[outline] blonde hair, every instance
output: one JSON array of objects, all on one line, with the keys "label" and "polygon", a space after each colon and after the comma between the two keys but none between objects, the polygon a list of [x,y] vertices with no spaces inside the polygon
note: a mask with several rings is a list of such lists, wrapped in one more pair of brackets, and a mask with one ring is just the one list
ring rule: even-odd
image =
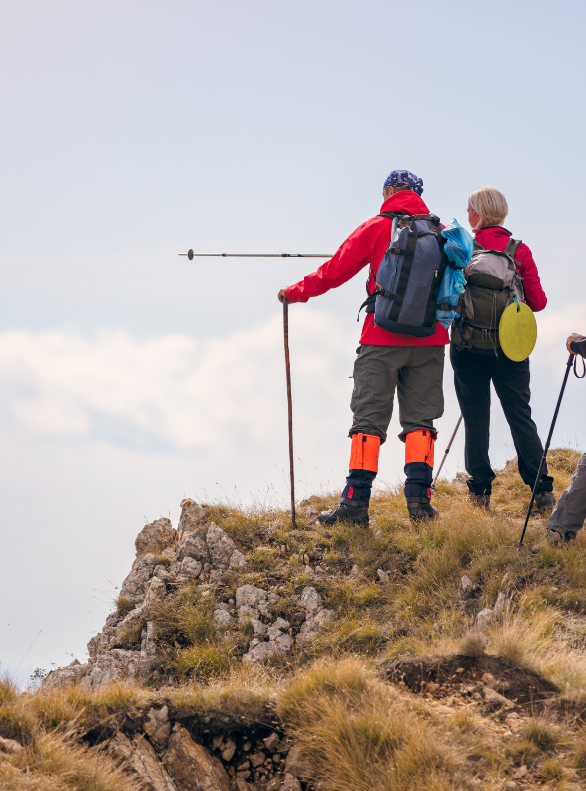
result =
[{"label": "blonde hair", "polygon": [[468,201],[468,208],[477,213],[480,217],[480,223],[472,230],[478,230],[483,227],[495,225],[502,226],[508,213],[508,204],[503,194],[497,189],[488,187],[484,187],[470,194]]}]

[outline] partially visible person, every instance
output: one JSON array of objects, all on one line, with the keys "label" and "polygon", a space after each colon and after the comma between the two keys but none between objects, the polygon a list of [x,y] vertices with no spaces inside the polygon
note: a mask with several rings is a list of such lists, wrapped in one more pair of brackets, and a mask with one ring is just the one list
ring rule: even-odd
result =
[{"label": "partially visible person", "polygon": [[[577,532],[581,529],[586,518],[586,453],[584,453],[579,460],[570,484],[563,493],[555,507],[547,523],[547,539],[549,543],[556,545],[563,545],[575,539]],[[586,336],[574,333],[567,338],[567,349],[575,355],[586,357]]]},{"label": "partially visible person", "polygon": [[[468,483],[471,501],[476,505],[489,509],[494,474],[489,457],[491,382],[499,399],[510,428],[518,460],[519,473],[525,484],[533,489],[543,454],[543,447],[531,415],[529,358],[519,362],[510,360],[498,347],[496,329],[485,331],[484,337],[493,337],[492,348],[478,348],[465,340],[464,322],[457,320],[453,326],[450,356],[455,378],[455,387],[465,426],[465,467],[470,476]],[[531,251],[528,246],[512,238],[511,232],[502,226],[508,213],[508,204],[503,194],[496,189],[485,187],[473,192],[468,199],[468,218],[475,235],[475,250],[499,251],[509,253],[521,277],[526,303],[535,312],[544,310],[547,301]],[[553,481],[545,465],[538,486],[535,504],[539,513],[550,513],[554,506]],[[474,327],[482,332],[484,328]]]}]

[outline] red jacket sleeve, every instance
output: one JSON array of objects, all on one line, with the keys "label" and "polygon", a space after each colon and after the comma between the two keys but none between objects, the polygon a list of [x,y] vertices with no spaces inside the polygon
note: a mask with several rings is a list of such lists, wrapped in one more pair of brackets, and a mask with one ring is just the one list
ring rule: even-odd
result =
[{"label": "red jacket sleeve", "polygon": [[369,263],[371,254],[370,236],[367,231],[373,220],[364,223],[349,236],[331,259],[318,268],[316,272],[306,276],[302,280],[286,289],[285,296],[289,302],[307,302],[309,298],[319,296],[343,284],[352,278],[365,266]]},{"label": "red jacket sleeve", "polygon": [[547,304],[547,298],[542,288],[537,268],[533,259],[532,253],[528,246],[522,243],[517,250],[515,256],[516,261],[521,265],[517,267],[523,280],[523,285],[525,293],[525,298],[528,305],[534,312],[538,312],[544,309]]}]

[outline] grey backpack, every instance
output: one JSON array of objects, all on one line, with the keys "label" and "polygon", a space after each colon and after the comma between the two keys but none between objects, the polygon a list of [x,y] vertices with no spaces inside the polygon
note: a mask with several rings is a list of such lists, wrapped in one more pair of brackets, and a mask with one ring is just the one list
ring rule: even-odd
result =
[{"label": "grey backpack", "polygon": [[467,282],[464,294],[460,298],[456,311],[461,315],[453,324],[452,339],[459,349],[475,348],[497,352],[500,347],[498,329],[501,316],[506,307],[515,301],[524,302],[525,298],[522,280],[515,264],[514,257],[521,241],[510,239],[504,251],[488,250],[475,241],[474,250],[471,261],[463,270]]},{"label": "grey backpack", "polygon": [[445,240],[441,235],[442,228],[438,217],[432,214],[420,215],[411,215],[395,212],[386,212],[379,215],[392,219],[392,229],[390,242],[376,274],[370,268],[377,287],[371,295],[367,285],[368,298],[361,307],[366,307],[366,312],[374,312],[374,324],[391,332],[423,337],[434,335],[437,326],[436,313],[438,307],[437,300],[441,280],[445,269],[449,262],[443,251]]}]

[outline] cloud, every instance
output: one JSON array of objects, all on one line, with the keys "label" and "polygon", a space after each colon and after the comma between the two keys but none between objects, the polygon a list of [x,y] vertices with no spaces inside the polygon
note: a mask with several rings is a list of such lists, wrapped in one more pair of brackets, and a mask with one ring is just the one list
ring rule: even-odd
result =
[{"label": "cloud", "polygon": [[[223,338],[199,341],[186,335],[170,335],[140,342],[123,332],[101,332],[90,338],[63,332],[6,331],[0,334],[0,417],[4,423],[16,424],[30,434],[83,439],[97,438],[115,445],[147,446],[152,445],[180,450],[214,450],[220,445],[262,443],[273,437],[284,413],[284,373],[282,327],[279,316],[258,326]],[[311,415],[312,394],[319,393],[335,412],[337,402],[345,403],[335,373],[336,365],[352,365],[347,353],[355,341],[329,314],[304,311],[293,321],[291,347],[298,419],[319,433],[323,432],[324,420]]]}]

